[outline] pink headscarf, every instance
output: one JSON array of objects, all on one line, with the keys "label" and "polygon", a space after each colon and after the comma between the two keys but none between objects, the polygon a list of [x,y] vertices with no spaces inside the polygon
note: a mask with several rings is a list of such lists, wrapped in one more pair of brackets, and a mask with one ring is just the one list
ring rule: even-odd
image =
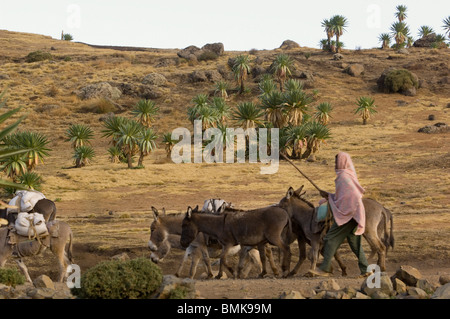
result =
[{"label": "pink headscarf", "polygon": [[365,191],[363,187],[359,183],[355,169],[351,159],[350,155],[344,152],[340,152],[337,156],[336,161],[336,172],[337,176],[335,180],[336,193],[329,195],[328,200],[332,210],[335,221],[340,226],[349,222],[352,218],[356,220],[358,224],[355,235],[363,235],[365,228],[365,210],[362,201],[362,197]]}]

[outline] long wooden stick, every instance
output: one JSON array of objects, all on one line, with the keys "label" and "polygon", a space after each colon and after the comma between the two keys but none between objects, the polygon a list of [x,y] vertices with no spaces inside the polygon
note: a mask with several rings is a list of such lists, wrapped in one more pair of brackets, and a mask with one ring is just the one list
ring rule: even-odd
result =
[{"label": "long wooden stick", "polygon": [[280,155],[290,163],[297,171],[301,173],[303,177],[304,177],[320,192],[321,190],[314,182],[299,169],[291,160],[284,155],[285,154],[280,153]]}]

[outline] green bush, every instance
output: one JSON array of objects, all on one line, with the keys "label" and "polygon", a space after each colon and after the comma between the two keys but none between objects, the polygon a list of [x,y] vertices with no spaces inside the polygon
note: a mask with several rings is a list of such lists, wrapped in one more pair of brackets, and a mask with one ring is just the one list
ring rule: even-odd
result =
[{"label": "green bush", "polygon": [[163,276],[160,268],[150,260],[145,257],[126,261],[108,261],[102,262],[91,268],[82,275],[81,280],[81,288],[72,288],[72,294],[80,298],[87,299],[146,299],[151,297],[161,285]]},{"label": "green bush", "polygon": [[409,71],[405,69],[397,69],[391,71],[387,73],[384,80],[384,84],[385,90],[393,93],[407,91],[413,87],[418,88],[418,81],[416,77]]},{"label": "green bush", "polygon": [[219,56],[215,53],[211,51],[205,51],[205,52],[201,54],[198,58],[198,61],[203,61],[214,60],[218,59]]},{"label": "green bush", "polygon": [[0,283],[5,284],[5,285],[14,287],[18,285],[24,284],[25,280],[25,278],[17,269],[9,268],[1,268],[0,271]]},{"label": "green bush", "polygon": [[26,62],[30,63],[35,62],[43,61],[46,60],[50,60],[53,58],[51,54],[47,52],[38,51],[34,51],[34,52],[29,53],[26,58]]}]

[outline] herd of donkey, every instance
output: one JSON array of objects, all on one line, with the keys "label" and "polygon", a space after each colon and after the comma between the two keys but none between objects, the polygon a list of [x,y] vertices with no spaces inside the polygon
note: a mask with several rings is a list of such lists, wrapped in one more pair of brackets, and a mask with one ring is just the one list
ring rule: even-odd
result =
[{"label": "herd of donkey", "polygon": [[[274,276],[280,276],[279,269],[272,255],[272,249],[268,244],[278,247],[283,278],[295,275],[307,257],[311,260],[310,269],[314,271],[320,253],[323,248],[323,237],[329,229],[332,219],[330,211],[325,219],[317,220],[317,208],[304,198],[303,186],[295,191],[291,186],[279,203],[267,207],[248,210],[235,209],[232,204],[220,199],[205,200],[202,209],[188,207],[186,213],[176,214],[160,214],[157,208],[151,207],[155,218],[150,227],[150,239],[147,246],[151,251],[151,260],[157,264],[171,251],[170,234],[179,236],[181,246],[186,249],[179,267],[175,275],[180,276],[186,260],[191,257],[190,278],[195,276],[198,263],[202,258],[206,266],[208,279],[213,277],[209,253],[210,249],[221,249],[219,271],[216,278],[221,278],[224,271],[228,271],[230,277],[245,278],[254,264],[259,269],[261,278],[267,274],[266,261],[268,257]],[[18,214],[11,211],[18,206],[0,202],[0,218],[3,222],[0,231],[0,267],[3,267],[9,258],[13,257],[27,280],[32,281],[22,258],[39,255],[48,248],[57,257],[59,270],[58,282],[62,282],[67,276],[67,267],[73,263],[73,232],[66,222],[55,219],[56,207],[54,201],[44,198],[37,201],[29,214],[37,213],[42,214],[48,230],[43,234],[32,233],[32,221],[28,237],[18,233],[15,227]],[[394,245],[393,226],[393,216],[389,210],[373,199],[363,198],[366,215],[366,226],[363,236],[370,246],[372,258],[376,253],[378,257],[377,263],[381,271],[385,271],[385,259],[388,249]],[[299,258],[294,268],[290,271],[291,257],[290,245],[297,239]],[[237,270],[232,268],[227,261],[227,257],[239,253],[239,259]],[[344,276],[346,275],[346,268],[337,252],[335,258]],[[312,246],[308,257],[306,251],[306,243]]]}]

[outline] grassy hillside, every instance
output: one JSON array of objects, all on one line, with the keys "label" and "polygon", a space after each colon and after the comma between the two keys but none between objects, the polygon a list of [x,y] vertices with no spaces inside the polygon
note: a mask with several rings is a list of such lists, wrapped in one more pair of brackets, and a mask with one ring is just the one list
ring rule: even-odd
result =
[{"label": "grassy hillside", "polygon": [[[144,247],[151,215],[149,206],[164,207],[170,212],[183,211],[189,205],[201,204],[206,198],[219,197],[234,202],[237,207],[247,208],[271,204],[283,197],[289,186],[298,187],[304,183],[308,199],[316,203],[319,199],[317,191],[287,163],[282,162],[276,175],[259,175],[260,164],[174,164],[167,158],[160,138],[159,148],[144,161],[145,168],[130,170],[123,164],[111,164],[108,155],[109,140],[102,137],[101,112],[113,111],[124,116],[131,116],[129,110],[141,98],[125,94],[112,105],[103,99],[81,100],[74,92],[91,83],[108,82],[117,88],[126,84],[139,86],[146,75],[155,72],[166,76],[168,83],[158,88],[161,96],[154,100],[161,109],[154,126],[160,136],[178,127],[191,127],[185,112],[196,94],[214,92],[214,82],[189,82],[189,76],[193,71],[216,70],[234,86],[233,76],[227,64],[228,59],[243,52],[226,52],[217,59],[195,63],[179,58],[176,50],[151,49],[136,51],[124,51],[91,47],[84,44],[56,40],[39,35],[0,31],[0,90],[8,89],[8,108],[24,105],[22,112],[29,115],[20,128],[44,133],[50,140],[51,156],[35,170],[44,178],[43,191],[49,199],[57,199],[60,218],[72,220],[78,242],[94,244],[98,247],[112,247],[111,239],[117,240],[117,247]],[[332,192],[334,188],[334,156],[340,149],[352,155],[361,184],[366,187],[367,195],[375,198],[391,209],[399,222],[395,228],[401,233],[400,247],[409,247],[415,235],[431,231],[445,239],[449,236],[450,174],[450,133],[434,134],[417,133],[418,128],[438,122],[450,123],[450,74],[449,70],[450,50],[444,49],[411,48],[406,55],[390,50],[342,50],[343,59],[335,61],[332,54],[316,49],[301,47],[288,50],[279,49],[249,52],[253,66],[268,67],[279,52],[289,54],[295,61],[295,69],[314,75],[314,85],[306,91],[318,90],[318,100],[314,103],[330,102],[334,108],[330,126],[332,137],[319,151],[316,162],[297,161],[298,165],[322,188]],[[63,134],[72,123],[87,123],[95,132],[93,146],[97,155],[93,164],[80,169],[73,168],[72,149]],[[416,96],[379,93],[376,82],[383,70],[391,66],[405,68],[417,74],[421,83]],[[361,96],[374,96],[378,111],[365,126],[354,112],[356,99]],[[233,108],[241,101],[258,101],[257,81],[250,75],[246,82],[251,91],[242,95],[232,94],[228,102]],[[37,50],[51,53],[54,59],[27,64],[26,55]],[[363,64],[365,70],[363,75],[354,77],[343,72],[346,67],[355,63]],[[448,243],[423,242],[417,239],[417,243],[434,253],[439,245],[449,248]],[[91,223],[85,223],[86,219],[95,222],[95,239]],[[427,120],[430,114],[436,115],[434,123]]]}]

